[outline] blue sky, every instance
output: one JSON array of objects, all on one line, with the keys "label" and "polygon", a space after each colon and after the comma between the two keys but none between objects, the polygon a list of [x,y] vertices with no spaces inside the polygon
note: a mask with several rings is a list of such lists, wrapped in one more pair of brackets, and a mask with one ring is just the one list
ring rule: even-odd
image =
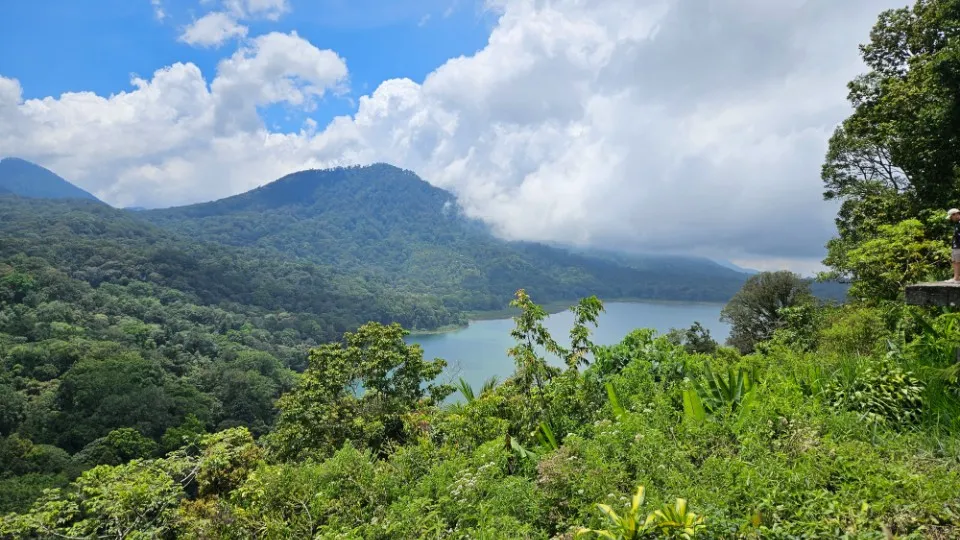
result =
[{"label": "blue sky", "polygon": [[[5,2],[0,11],[0,50],[14,52],[0,54],[0,75],[19,79],[25,99],[57,96],[65,92],[89,91],[104,96],[130,89],[131,74],[147,78],[157,69],[179,62],[193,62],[210,81],[218,61],[234,49],[229,43],[219,48],[194,47],[177,40],[184,27],[216,6],[195,0],[162,0],[159,6],[165,16],[159,20],[150,0],[39,0]],[[309,115],[322,126],[334,116],[354,112],[356,99],[374,90],[384,80],[405,76],[418,82],[449,58],[472,54],[483,47],[497,18],[474,0],[290,0],[290,10],[277,20],[249,21],[250,36],[273,31],[286,32],[295,31],[320,49],[331,49],[343,57],[350,72],[349,93],[343,96],[327,95]],[[267,124],[282,131],[300,128],[304,114],[280,106],[268,108],[263,116]]]}]

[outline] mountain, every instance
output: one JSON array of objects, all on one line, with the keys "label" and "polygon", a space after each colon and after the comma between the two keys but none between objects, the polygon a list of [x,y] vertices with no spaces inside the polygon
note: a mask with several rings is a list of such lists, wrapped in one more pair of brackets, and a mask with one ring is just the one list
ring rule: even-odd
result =
[{"label": "mountain", "polygon": [[0,160],[0,192],[9,192],[23,197],[47,199],[84,199],[100,202],[96,197],[71,183],[49,170],[43,167],[22,159],[10,157]]},{"label": "mountain", "polygon": [[628,252],[597,248],[584,248],[564,246],[560,243],[554,243],[553,246],[570,250],[571,252],[594,258],[604,259],[627,267],[641,270],[646,269],[658,269],[674,271],[680,271],[707,279],[717,276],[727,277],[734,275],[743,280],[747,277],[738,275],[748,273],[738,267],[732,267],[708,258],[685,255]]},{"label": "mountain", "polygon": [[744,268],[729,261],[713,259],[712,261],[716,264],[735,271],[752,275],[754,274],[761,273],[757,270],[753,269]]},{"label": "mountain", "polygon": [[[632,268],[642,269],[647,268],[659,268],[666,271],[676,271],[683,272],[689,275],[698,275],[703,279],[708,281],[715,280],[717,276],[726,277],[731,270],[738,275],[741,283],[746,281],[750,276],[760,273],[756,270],[743,268],[728,261],[707,259],[699,257],[680,255],[662,255],[627,253],[589,248],[582,248],[574,251],[592,256],[607,259]],[[817,282],[807,277],[813,295],[823,300],[841,302],[845,301],[849,285],[835,282]]]},{"label": "mountain", "polygon": [[198,305],[239,307],[246,311],[285,313],[280,320],[298,321],[298,330],[321,340],[332,339],[368,321],[398,322],[409,328],[430,329],[445,325],[464,323],[462,316],[440,305],[437,299],[392,290],[384,284],[362,279],[336,269],[258,249],[202,243],[137,219],[137,215],[91,201],[73,200],[46,200],[0,196],[0,262],[19,256],[34,257],[91,286],[140,284],[168,289]]},{"label": "mountain", "polygon": [[384,164],[297,172],[246,193],[208,203],[139,212],[137,216],[189,237],[228,245],[261,248],[331,266],[411,294],[439,297],[447,308],[463,310],[501,309],[518,288],[525,288],[538,302],[566,301],[593,294],[605,299],[630,298],[717,301],[727,301],[741,286],[745,276],[716,265],[710,273],[695,264],[655,261],[643,268],[628,267],[617,262],[531,242],[508,242],[494,237],[482,223],[463,217],[452,194],[429,184],[411,172]]}]

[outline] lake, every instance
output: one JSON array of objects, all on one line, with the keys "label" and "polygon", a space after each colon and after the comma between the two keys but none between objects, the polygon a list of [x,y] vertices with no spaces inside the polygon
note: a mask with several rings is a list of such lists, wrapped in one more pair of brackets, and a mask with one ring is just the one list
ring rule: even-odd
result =
[{"label": "lake", "polygon": [[[424,359],[442,358],[448,361],[448,367],[441,380],[454,380],[462,376],[477,391],[486,379],[495,375],[502,381],[514,372],[514,362],[507,354],[507,350],[514,345],[510,333],[514,326],[513,319],[504,319],[473,321],[465,328],[445,333],[429,334],[410,334],[406,342],[420,344],[424,351]],[[600,316],[591,338],[595,344],[608,345],[617,343],[632,330],[639,328],[652,328],[663,334],[673,328],[687,328],[698,320],[719,343],[725,340],[729,332],[729,325],[718,321],[723,304],[664,302],[643,302],[613,303],[605,304],[605,312]],[[573,312],[566,311],[548,316],[545,325],[561,346],[569,347],[569,331],[573,324]],[[563,367],[562,360],[553,357],[550,363]]]}]

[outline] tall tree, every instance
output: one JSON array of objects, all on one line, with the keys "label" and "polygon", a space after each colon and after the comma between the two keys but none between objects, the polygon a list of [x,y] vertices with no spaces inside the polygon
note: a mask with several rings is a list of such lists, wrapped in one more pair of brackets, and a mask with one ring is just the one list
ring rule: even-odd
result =
[{"label": "tall tree", "polygon": [[406,436],[402,417],[418,406],[438,403],[453,391],[453,387],[433,382],[447,364],[442,359],[424,360],[421,346],[405,344],[404,337],[408,332],[396,324],[367,323],[354,332],[345,333],[343,342],[326,344],[310,352],[310,364],[295,389],[277,400],[280,415],[271,439],[272,448],[284,458],[331,453],[348,441],[381,451],[389,442],[403,442]]},{"label": "tall tree", "polygon": [[727,343],[744,353],[752,352],[756,344],[772,337],[774,332],[783,326],[786,319],[781,310],[813,301],[809,283],[790,271],[760,273],[751,277],[740,290],[721,311],[721,320],[733,326]]},{"label": "tall tree", "polygon": [[822,172],[825,199],[842,201],[837,221],[839,236],[828,244],[828,256],[825,263],[833,269],[832,277],[854,277],[847,252],[874,237],[882,225],[893,225],[929,209],[955,206],[960,196],[960,17],[960,0],[918,0],[913,7],[884,11],[870,34],[870,41],[859,48],[869,71],[849,82],[849,99],[855,110],[836,130],[830,142]]}]

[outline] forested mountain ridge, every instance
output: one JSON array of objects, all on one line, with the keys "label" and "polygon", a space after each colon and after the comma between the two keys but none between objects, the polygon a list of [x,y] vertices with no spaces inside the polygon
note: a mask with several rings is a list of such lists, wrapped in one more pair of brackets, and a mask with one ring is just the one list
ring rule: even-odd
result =
[{"label": "forested mountain ridge", "polygon": [[197,242],[137,219],[135,215],[93,202],[40,200],[0,196],[0,257],[7,258],[20,254],[41,258],[62,271],[95,287],[103,283],[127,284],[142,281],[177,290],[203,305],[235,304],[261,309],[310,314],[319,324],[311,330],[319,340],[328,339],[368,321],[395,322],[419,328],[429,328],[462,322],[461,318],[432,299],[390,290],[380,284],[356,278],[338,270],[256,249]]},{"label": "forested mountain ridge", "polygon": [[[661,271],[675,271],[691,275],[695,275],[708,282],[712,282],[717,276],[725,276],[731,269],[745,281],[750,276],[761,273],[756,270],[743,268],[728,261],[718,261],[698,257],[681,255],[667,256],[660,256],[648,254],[634,254],[608,250],[587,248],[572,250],[590,257],[605,259],[630,268],[641,269],[657,269]],[[815,297],[828,301],[845,302],[849,284],[832,281],[818,281],[811,278],[804,278],[810,284],[812,293]]]},{"label": "forested mountain ridge", "polygon": [[95,196],[78,187],[45,168],[25,160],[12,157],[0,159],[0,193],[8,192],[24,197],[50,199],[81,199],[99,201]]},{"label": "forested mountain ridge", "polygon": [[591,293],[607,299],[626,298],[715,301],[727,301],[747,279],[743,274],[713,264],[707,273],[695,264],[679,265],[667,258],[652,261],[648,268],[637,268],[541,244],[529,242],[509,242],[493,237],[484,225],[460,214],[454,195],[429,184],[410,172],[383,163],[370,166],[296,172],[249,192],[208,203],[138,213],[153,223],[202,239],[236,246],[256,246],[330,265],[390,284],[396,289],[417,294],[437,295],[451,309],[479,310],[504,308],[514,290],[524,288],[545,301],[568,300]]}]

